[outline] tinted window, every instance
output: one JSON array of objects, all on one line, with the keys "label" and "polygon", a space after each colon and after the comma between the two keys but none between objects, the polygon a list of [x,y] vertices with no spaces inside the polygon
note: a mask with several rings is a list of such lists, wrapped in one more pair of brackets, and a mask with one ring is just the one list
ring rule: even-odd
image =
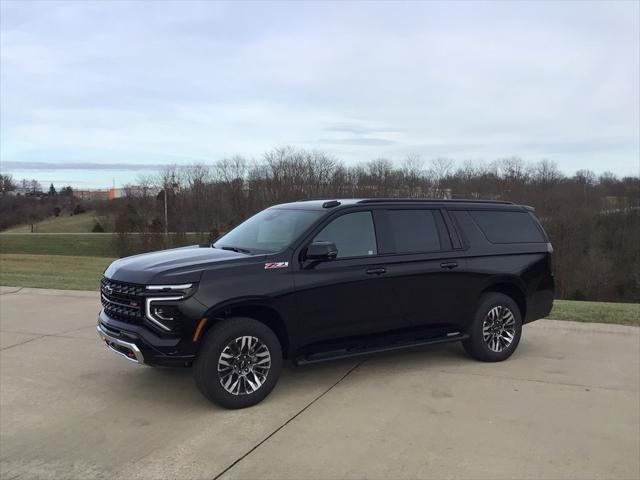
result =
[{"label": "tinted window", "polygon": [[343,215],[334,220],[330,223],[315,237],[313,241],[326,241],[333,242],[336,246],[338,250],[338,258],[377,255],[377,249],[375,233],[371,212],[357,212]]},{"label": "tinted window", "polygon": [[490,242],[495,243],[513,243],[544,242],[546,241],[542,233],[529,213],[523,212],[491,211],[471,211],[470,214]]},{"label": "tinted window", "polygon": [[387,213],[395,242],[396,249],[396,253],[422,252],[442,250],[434,214],[440,214],[431,210],[389,210]]}]

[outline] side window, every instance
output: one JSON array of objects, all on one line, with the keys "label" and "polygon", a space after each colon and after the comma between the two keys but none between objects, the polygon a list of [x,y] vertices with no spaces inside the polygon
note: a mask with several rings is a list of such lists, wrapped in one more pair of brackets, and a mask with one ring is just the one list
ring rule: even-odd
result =
[{"label": "side window", "polygon": [[497,211],[470,211],[471,216],[483,232],[488,240],[493,243],[517,243],[544,242],[546,241],[542,233],[529,213],[523,212]]},{"label": "side window", "polygon": [[440,241],[440,237],[434,215],[440,215],[438,211],[413,209],[411,210],[388,210],[387,214],[394,239],[397,253],[438,251],[442,249]]},{"label": "side window", "polygon": [[369,256],[377,254],[377,249],[376,238],[371,211],[356,212],[343,215],[337,218],[327,225],[312,241],[326,241],[333,242],[336,246],[338,250],[338,258],[350,257]]}]

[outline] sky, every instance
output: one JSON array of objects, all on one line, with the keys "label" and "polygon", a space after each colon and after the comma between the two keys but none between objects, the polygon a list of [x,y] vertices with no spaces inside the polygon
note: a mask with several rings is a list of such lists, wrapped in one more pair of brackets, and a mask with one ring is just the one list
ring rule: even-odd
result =
[{"label": "sky", "polygon": [[382,157],[398,162],[411,153],[426,161],[435,158],[488,161],[517,155],[527,161],[552,160],[568,175],[581,168],[627,175],[640,174],[640,1],[602,2],[321,2],[233,2],[19,1],[1,0],[0,5],[0,155],[1,169],[15,176],[95,187],[130,181],[142,171],[155,169],[157,165],[207,163],[237,154],[257,159],[270,148],[287,145],[324,151],[350,165]]}]

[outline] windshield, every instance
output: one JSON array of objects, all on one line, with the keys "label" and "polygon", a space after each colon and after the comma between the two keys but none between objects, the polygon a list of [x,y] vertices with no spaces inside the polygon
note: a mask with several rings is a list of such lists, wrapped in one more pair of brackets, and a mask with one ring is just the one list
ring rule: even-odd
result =
[{"label": "windshield", "polygon": [[326,212],[320,211],[289,209],[267,209],[251,217],[227,233],[214,243],[214,248],[222,248],[235,249],[249,253],[272,253],[280,251],[287,247],[301,234]]}]

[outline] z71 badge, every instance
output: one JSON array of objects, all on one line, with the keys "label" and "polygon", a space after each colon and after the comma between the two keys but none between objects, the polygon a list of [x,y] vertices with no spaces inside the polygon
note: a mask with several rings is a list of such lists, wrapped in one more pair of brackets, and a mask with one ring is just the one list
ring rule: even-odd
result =
[{"label": "z71 badge", "polygon": [[265,264],[265,269],[270,269],[287,268],[288,266],[288,262],[268,262],[266,263]]}]

